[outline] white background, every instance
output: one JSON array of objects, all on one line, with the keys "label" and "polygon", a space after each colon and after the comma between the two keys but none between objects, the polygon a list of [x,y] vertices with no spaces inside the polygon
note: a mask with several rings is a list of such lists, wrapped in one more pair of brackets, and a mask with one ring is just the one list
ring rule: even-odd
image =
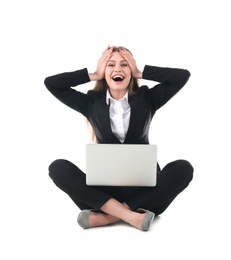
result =
[{"label": "white background", "polygon": [[[0,7],[1,45],[0,51],[1,79],[0,105],[1,121],[0,149],[1,153],[0,176],[0,233],[1,243],[0,258],[5,260],[12,259],[78,259],[82,257],[98,259],[124,259],[128,258],[177,259],[230,259],[230,167],[230,67],[230,6],[228,0],[181,1],[161,0],[126,1],[90,0],[16,1],[1,1]],[[83,117],[56,100],[46,89],[43,82],[46,77],[60,72],[77,70],[86,67],[93,73],[100,55],[107,45],[123,45],[131,50],[141,71],[145,64],[159,66],[186,68],[191,72],[191,77],[187,84],[173,99],[157,112],[152,123],[149,140],[159,146],[159,162],[162,167],[172,160],[181,158],[189,160],[195,169],[193,182],[154,223],[149,232],[142,232],[126,225],[118,224],[114,226],[84,230],[77,225],[76,220],[79,210],[66,194],[59,190],[48,176],[48,165],[57,158],[68,159],[84,169],[84,144],[89,141]],[[89,83],[78,87],[80,91],[86,92],[93,85]],[[154,82],[143,82],[152,88]]]}]

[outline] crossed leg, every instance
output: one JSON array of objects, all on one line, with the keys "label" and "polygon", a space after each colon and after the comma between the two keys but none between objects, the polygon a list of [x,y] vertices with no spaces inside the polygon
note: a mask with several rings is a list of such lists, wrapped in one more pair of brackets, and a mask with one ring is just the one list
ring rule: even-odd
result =
[{"label": "crossed leg", "polygon": [[103,226],[115,223],[121,220],[139,229],[140,229],[145,215],[134,211],[130,210],[127,204],[125,203],[121,203],[114,199],[115,198],[110,198],[101,208],[100,207],[101,211],[105,212],[107,214],[101,213],[99,213],[92,211],[89,214],[89,226],[92,227]]}]

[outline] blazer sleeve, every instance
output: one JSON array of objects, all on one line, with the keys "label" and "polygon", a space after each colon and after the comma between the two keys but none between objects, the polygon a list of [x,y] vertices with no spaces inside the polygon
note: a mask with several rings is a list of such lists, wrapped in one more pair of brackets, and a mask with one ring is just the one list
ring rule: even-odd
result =
[{"label": "blazer sleeve", "polygon": [[78,85],[86,83],[90,81],[88,74],[88,72],[86,68],[83,69],[72,72],[67,72],[59,74],[45,78],[44,83],[48,90],[59,100],[71,108],[81,113],[85,116],[86,116],[88,112],[89,102],[91,102],[91,100],[90,96],[84,93],[82,93],[72,88]]},{"label": "blazer sleeve", "polygon": [[156,85],[152,88],[149,88],[148,93],[148,97],[151,101],[154,110],[158,109],[170,100],[187,82],[190,76],[190,72],[188,70],[175,68],[165,68],[153,66],[146,65],[144,68],[143,73],[143,79],[159,82],[160,83]]}]

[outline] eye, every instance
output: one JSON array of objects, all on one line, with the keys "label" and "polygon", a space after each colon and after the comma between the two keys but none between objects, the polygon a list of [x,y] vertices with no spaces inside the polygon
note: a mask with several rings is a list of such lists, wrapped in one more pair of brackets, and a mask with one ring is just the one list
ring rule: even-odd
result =
[{"label": "eye", "polygon": [[109,67],[113,67],[115,65],[111,63],[108,64]]},{"label": "eye", "polygon": [[129,65],[126,63],[121,64],[122,67],[127,67]]}]

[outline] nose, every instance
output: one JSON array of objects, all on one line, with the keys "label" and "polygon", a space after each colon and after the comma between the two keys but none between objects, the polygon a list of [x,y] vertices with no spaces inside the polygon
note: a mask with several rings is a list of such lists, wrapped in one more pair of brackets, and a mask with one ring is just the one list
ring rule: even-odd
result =
[{"label": "nose", "polygon": [[121,68],[120,65],[116,65],[114,69],[116,73],[117,72],[121,72]]}]

